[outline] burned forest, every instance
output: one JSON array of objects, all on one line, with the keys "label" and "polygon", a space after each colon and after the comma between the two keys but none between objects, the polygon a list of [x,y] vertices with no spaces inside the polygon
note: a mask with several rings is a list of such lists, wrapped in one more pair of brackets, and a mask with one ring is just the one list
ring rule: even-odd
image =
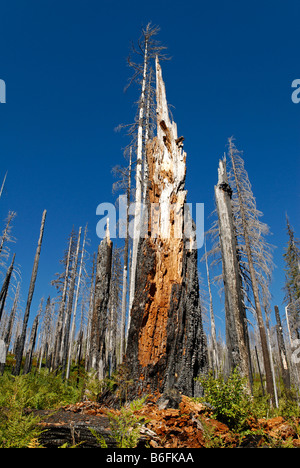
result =
[{"label": "burned forest", "polygon": [[[103,156],[102,164],[112,169],[112,190],[107,195],[111,208],[97,211],[104,217],[95,219],[95,226],[70,224],[55,273],[39,274],[46,257],[44,243],[47,236],[48,219],[55,216],[47,206],[37,217],[40,227],[32,236],[31,276],[23,281],[22,269],[15,251],[14,225],[19,214],[11,210],[1,221],[0,257],[0,447],[158,448],[247,447],[257,446],[300,447],[300,241],[293,227],[293,213],[286,214],[285,244],[274,246],[270,243],[270,229],[260,209],[264,209],[262,196],[256,198],[247,168],[247,154],[242,151],[243,142],[230,135],[218,154],[206,155],[213,167],[211,191],[202,194],[200,181],[198,207],[190,197],[187,174],[195,171],[185,138],[181,134],[181,124],[191,117],[172,110],[167,98],[170,84],[174,101],[184,90],[179,87],[175,94],[170,82],[177,76],[164,74],[170,59],[166,48],[158,40],[159,28],[149,23],[142,31],[138,43],[132,47],[127,64],[132,74],[126,88],[137,91],[136,115],[130,117],[133,123],[120,125],[118,129],[126,140],[123,165],[114,164],[113,155]],[[284,304],[274,304],[271,285],[274,268],[282,269]],[[1,197],[10,197],[10,179],[14,177],[1,162]],[[208,198],[214,207],[205,219],[199,213]],[[282,265],[274,265],[275,248],[281,252]],[[117,222],[112,209],[122,211],[123,217]],[[45,293],[39,296],[45,281]]]}]

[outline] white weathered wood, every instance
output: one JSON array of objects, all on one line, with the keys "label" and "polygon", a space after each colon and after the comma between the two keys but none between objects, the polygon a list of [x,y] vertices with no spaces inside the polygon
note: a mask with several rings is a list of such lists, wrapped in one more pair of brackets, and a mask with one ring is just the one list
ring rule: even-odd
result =
[{"label": "white weathered wood", "polygon": [[77,311],[78,300],[80,287],[81,285],[81,279],[82,273],[83,261],[85,250],[85,246],[87,230],[87,225],[84,232],[84,237],[82,247],[80,263],[78,277],[77,285],[76,290],[74,307],[73,310],[73,314],[71,328],[69,344],[68,358],[66,375],[66,379],[68,379],[70,374],[70,370],[71,360],[73,348],[73,342],[75,334],[76,319]]},{"label": "white weathered wood", "polygon": [[5,340],[0,339],[0,364],[5,364],[6,362],[6,345],[4,341]]},{"label": "white weathered wood", "polygon": [[[142,172],[143,150],[143,123],[145,99],[145,95],[148,63],[148,44],[145,40],[144,64],[139,112],[138,134],[137,145],[136,181],[135,202],[134,225],[134,229],[132,253],[132,258],[130,282],[129,295],[129,311],[131,310],[135,289],[136,271],[137,263],[138,247],[140,238],[142,218]],[[130,325],[130,315],[129,313],[128,328]]]},{"label": "white weathered wood", "polygon": [[250,384],[250,371],[249,358],[247,351],[245,336],[245,313],[242,295],[242,288],[237,255],[237,248],[233,218],[230,192],[230,188],[228,182],[226,167],[226,158],[219,161],[218,174],[218,183],[215,187],[215,195],[219,224],[219,232],[222,256],[223,272],[223,276],[225,295],[226,331],[226,339],[229,355],[228,354],[230,368],[238,367],[244,376],[248,376],[248,381]]}]

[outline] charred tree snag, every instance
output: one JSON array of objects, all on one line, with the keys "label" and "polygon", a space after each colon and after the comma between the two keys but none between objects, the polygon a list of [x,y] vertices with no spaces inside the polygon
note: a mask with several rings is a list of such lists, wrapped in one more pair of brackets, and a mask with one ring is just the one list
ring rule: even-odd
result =
[{"label": "charred tree snag", "polygon": [[112,242],[109,237],[109,231],[107,227],[106,237],[101,242],[98,249],[96,271],[95,288],[94,305],[91,323],[91,327],[90,362],[90,367],[96,371],[100,379],[105,378],[106,370],[106,347],[105,347],[107,323],[107,309],[108,305],[111,275],[112,259]]},{"label": "charred tree snag", "polygon": [[24,316],[22,330],[18,343],[16,355],[16,365],[14,371],[14,375],[19,375],[21,368],[23,353],[25,345],[27,327],[30,311],[32,300],[34,292],[37,275],[40,256],[43,237],[46,217],[47,212],[45,209],[43,212],[38,243],[35,256],[29,288],[26,306]]},{"label": "charred tree snag", "polygon": [[230,369],[238,367],[241,373],[251,382],[251,377],[248,346],[248,334],[245,308],[243,303],[242,288],[242,284],[239,267],[236,238],[232,211],[231,198],[232,192],[228,182],[226,168],[226,159],[219,161],[218,178],[218,183],[215,187],[215,197],[218,215],[219,233],[222,256],[223,273],[223,277],[225,297],[226,338],[229,364]]},{"label": "charred tree snag", "polygon": [[138,395],[144,392],[155,391],[163,392],[173,387],[187,395],[195,395],[195,377],[206,368],[207,361],[206,340],[203,330],[199,298],[199,289],[197,263],[197,250],[194,245],[195,239],[186,238],[184,234],[184,206],[186,199],[185,181],[186,169],[186,154],[178,144],[176,123],[170,121],[164,85],[160,65],[156,59],[157,132],[157,136],[147,143],[147,155],[149,182],[147,196],[150,209],[148,216],[148,237],[140,239],[134,300],[132,305],[129,335],[125,362],[129,370],[129,374],[135,383],[133,392]]}]

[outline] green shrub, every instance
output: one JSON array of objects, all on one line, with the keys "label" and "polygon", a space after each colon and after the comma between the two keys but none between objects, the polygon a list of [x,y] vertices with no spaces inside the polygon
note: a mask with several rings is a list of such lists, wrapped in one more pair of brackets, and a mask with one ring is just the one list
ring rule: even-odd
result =
[{"label": "green shrub", "polygon": [[204,392],[204,396],[203,400],[211,405],[213,409],[213,416],[218,420],[226,424],[230,429],[241,430],[247,425],[246,422],[251,406],[251,398],[246,383],[246,379],[242,378],[238,371],[235,369],[226,380],[221,375],[216,378],[213,377],[212,373],[198,379],[203,387]]}]

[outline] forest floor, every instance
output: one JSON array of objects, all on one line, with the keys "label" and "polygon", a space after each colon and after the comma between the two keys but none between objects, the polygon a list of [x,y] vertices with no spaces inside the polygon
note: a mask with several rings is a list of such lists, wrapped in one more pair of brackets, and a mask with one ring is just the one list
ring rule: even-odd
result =
[{"label": "forest floor", "polygon": [[[162,409],[158,403],[158,396],[149,396],[146,403],[140,408],[131,412],[127,424],[134,419],[139,422],[141,429],[138,447],[161,448],[234,448],[238,447],[249,448],[263,447],[278,448],[284,447],[291,448],[300,448],[300,442],[299,431],[300,419],[286,420],[282,416],[269,419],[264,418],[258,419],[250,418],[248,422],[248,428],[242,432],[236,432],[223,423],[212,418],[211,413],[208,407],[183,395],[177,408],[168,408]],[[123,418],[120,410],[109,408],[102,404],[87,400],[74,404],[65,406],[56,411],[36,411],[41,419],[40,425],[45,432],[42,433],[41,440],[44,447],[58,447],[63,445],[83,447],[100,447],[99,443],[91,433],[90,428],[96,430],[103,439],[106,447],[117,447],[111,433],[111,422]]]}]

